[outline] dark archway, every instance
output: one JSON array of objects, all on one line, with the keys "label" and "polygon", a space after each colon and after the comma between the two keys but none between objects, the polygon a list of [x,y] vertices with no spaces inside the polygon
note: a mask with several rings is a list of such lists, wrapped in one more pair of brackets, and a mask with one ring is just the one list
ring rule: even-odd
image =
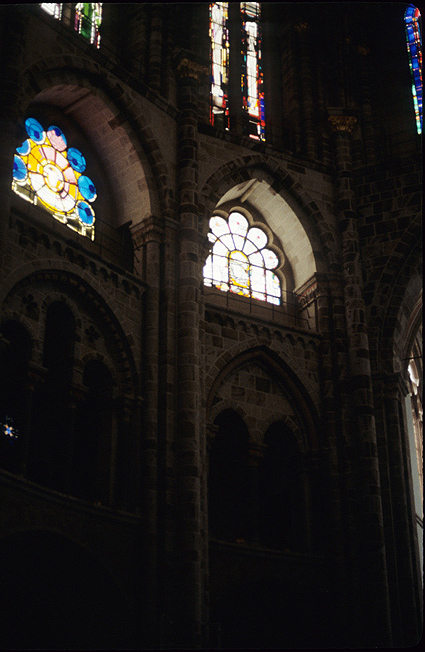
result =
[{"label": "dark archway", "polygon": [[72,312],[66,304],[60,301],[55,301],[47,309],[43,354],[43,366],[46,370],[45,382],[36,393],[32,412],[31,449],[29,461],[28,474],[31,479],[45,486],[67,493],[69,480],[69,461],[72,425],[69,392],[72,374],[75,333],[75,322]]},{"label": "dark archway", "polygon": [[250,492],[249,483],[248,451],[249,435],[243,419],[233,410],[229,409],[224,411],[215,419],[214,424],[218,429],[210,450],[209,465],[208,500],[210,534],[222,540],[233,541],[239,538],[249,538],[251,508],[249,497]]},{"label": "dark archway", "polygon": [[1,331],[2,340],[0,350],[0,452],[0,465],[7,470],[13,472],[20,472],[27,434],[28,382],[28,368],[31,355],[32,344],[27,331],[21,324],[13,320],[9,320],[3,324]]},{"label": "dark archway", "polygon": [[113,380],[110,373],[104,364],[97,360],[91,360],[84,368],[83,383],[87,390],[87,395],[80,408],[77,419],[73,445],[72,494],[88,500],[98,500],[108,503],[109,477],[111,458],[111,432],[113,416],[112,394]]},{"label": "dark archway", "polygon": [[48,532],[34,531],[12,536],[0,542],[0,627],[3,649],[128,649],[132,641],[132,625],[128,608],[122,595],[104,570],[92,556],[74,543],[58,535]]},{"label": "dark archway", "polygon": [[259,536],[261,543],[271,548],[296,550],[300,545],[299,521],[303,510],[302,489],[300,485],[301,463],[301,456],[295,436],[288,426],[282,421],[271,424],[264,436],[265,452],[259,466]]}]

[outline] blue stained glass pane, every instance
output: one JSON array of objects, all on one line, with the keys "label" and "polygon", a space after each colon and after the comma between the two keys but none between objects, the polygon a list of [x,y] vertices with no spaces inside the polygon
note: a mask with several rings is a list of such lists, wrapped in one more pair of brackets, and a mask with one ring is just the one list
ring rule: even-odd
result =
[{"label": "blue stained glass pane", "polygon": [[31,146],[29,140],[26,140],[21,146],[16,148],[16,150],[19,154],[24,155],[25,155],[29,154]]},{"label": "blue stained glass pane", "polygon": [[94,221],[94,215],[93,211],[89,205],[85,202],[79,202],[77,206],[79,218],[83,224],[89,226],[93,225]]},{"label": "blue stained glass pane", "polygon": [[91,179],[86,176],[81,176],[78,180],[78,186],[82,196],[89,201],[94,201],[96,198],[96,189],[94,184]]},{"label": "blue stained glass pane", "polygon": [[73,169],[80,173],[84,171],[86,167],[86,162],[84,157],[81,152],[77,149],[72,147],[68,149],[68,159]]},{"label": "blue stained glass pane", "polygon": [[45,135],[43,128],[39,122],[33,118],[28,118],[25,122],[26,131],[31,139],[38,144],[40,144],[44,141]]},{"label": "blue stained glass pane", "polygon": [[14,157],[13,173],[13,177],[18,181],[21,181],[25,179],[27,175],[27,170],[26,166],[22,160],[21,158],[16,155]]}]

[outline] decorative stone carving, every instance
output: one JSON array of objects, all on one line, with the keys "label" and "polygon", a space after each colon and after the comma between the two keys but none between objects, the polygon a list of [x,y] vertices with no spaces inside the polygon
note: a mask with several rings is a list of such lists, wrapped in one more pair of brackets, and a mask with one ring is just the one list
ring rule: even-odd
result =
[{"label": "decorative stone carving", "polygon": [[190,60],[186,58],[182,58],[177,67],[177,73],[179,78],[183,78],[190,77],[199,80],[200,78],[209,74],[209,70],[208,68]]},{"label": "decorative stone carving", "polygon": [[332,115],[328,117],[328,122],[332,130],[336,132],[343,132],[352,133],[354,128],[357,123],[357,118],[353,116],[339,115]]}]

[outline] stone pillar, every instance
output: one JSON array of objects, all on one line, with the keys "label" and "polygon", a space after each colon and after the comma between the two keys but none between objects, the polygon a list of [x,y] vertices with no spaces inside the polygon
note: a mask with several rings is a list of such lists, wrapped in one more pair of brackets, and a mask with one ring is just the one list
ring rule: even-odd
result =
[{"label": "stone pillar", "polygon": [[151,6],[151,19],[150,30],[149,53],[148,82],[151,89],[159,92],[161,85],[162,46],[162,6],[154,3]]},{"label": "stone pillar", "polygon": [[1,91],[2,99],[0,109],[0,191],[2,199],[2,217],[0,221],[0,268],[3,260],[3,247],[6,240],[6,232],[8,228],[10,209],[11,187],[13,175],[13,161],[16,146],[22,144],[17,137],[19,114],[19,101],[21,93],[21,63],[22,55],[25,50],[26,33],[25,22],[25,10],[18,5],[11,4],[3,6],[1,11],[0,52],[0,59],[2,63],[2,74]]},{"label": "stone pillar", "polygon": [[372,63],[369,56],[370,50],[364,45],[357,47],[359,57],[358,58],[361,102],[362,112],[362,131],[363,151],[366,164],[371,165],[375,163],[375,157],[374,134],[372,119],[372,113],[370,97],[371,93],[370,86],[370,74]]},{"label": "stone pillar", "polygon": [[309,26],[306,22],[301,22],[296,25],[296,30],[298,34],[300,67],[300,80],[302,92],[302,99],[303,130],[305,146],[305,152],[308,157],[313,159],[317,159],[316,134],[317,127],[315,123],[314,112],[313,88],[312,87],[311,61],[309,33]]},{"label": "stone pillar", "polygon": [[158,581],[157,571],[158,559],[158,457],[159,417],[158,413],[161,408],[159,402],[159,355],[160,341],[159,330],[160,324],[161,260],[161,250],[163,238],[163,230],[158,218],[152,216],[145,220],[139,232],[143,240],[143,275],[148,287],[144,297],[143,318],[143,361],[142,365],[144,382],[143,390],[144,400],[141,440],[143,508],[143,517],[146,521],[145,531],[146,537],[146,562],[144,566],[144,580],[149,588],[145,592],[149,597],[145,606],[146,622],[158,623],[156,586]]},{"label": "stone pillar", "polygon": [[403,410],[404,396],[408,390],[400,374],[385,374],[374,377],[375,402],[377,413],[377,431],[380,448],[383,452],[380,462],[384,511],[387,523],[391,524],[387,529],[387,544],[386,548],[392,615],[394,646],[402,648],[414,645],[421,635],[422,599],[422,587],[418,554],[414,503],[412,499],[413,491],[409,481],[411,475],[409,445]]},{"label": "stone pillar", "polygon": [[198,118],[198,82],[200,74],[208,74],[208,70],[183,57],[178,64],[179,90],[178,150],[177,155],[179,205],[177,319],[177,372],[178,378],[176,452],[176,490],[175,494],[176,534],[176,586],[178,598],[176,605],[176,633],[178,644],[188,647],[201,647],[202,604],[201,541],[203,535],[201,525],[201,501],[200,480],[202,464],[200,415],[201,411],[200,306],[202,263],[200,259],[200,240],[198,224],[198,142],[197,122]]},{"label": "stone pillar", "polygon": [[356,123],[356,118],[341,113],[329,116],[329,122],[334,134],[334,153],[337,215],[341,243],[349,369],[347,386],[351,412],[350,428],[346,450],[347,469],[346,474],[349,499],[349,534],[352,545],[353,579],[352,596],[356,611],[353,616],[355,642],[361,646],[391,646],[392,641],[389,604],[388,581],[385,556],[384,531],[378,458],[366,317],[363,295],[359,240],[356,221],[355,197],[351,168],[351,135]]},{"label": "stone pillar", "polygon": [[332,621],[336,646],[343,646],[347,644],[348,623],[350,618],[351,579],[349,565],[346,560],[346,546],[344,534],[344,527],[347,511],[345,494],[341,492],[342,476],[344,472],[344,442],[342,434],[346,429],[346,421],[342,406],[348,402],[342,388],[346,374],[345,361],[346,349],[344,307],[342,278],[337,274],[318,279],[315,291],[317,310],[317,324],[321,337],[319,364],[319,374],[321,381],[321,398],[323,421],[323,443],[322,447],[324,472],[328,484],[324,485],[323,476],[317,479],[316,485],[319,498],[317,505],[320,514],[320,500],[328,500],[329,510],[325,523],[322,518],[314,523],[314,528],[319,534],[318,548],[324,551],[327,564],[335,615]]}]

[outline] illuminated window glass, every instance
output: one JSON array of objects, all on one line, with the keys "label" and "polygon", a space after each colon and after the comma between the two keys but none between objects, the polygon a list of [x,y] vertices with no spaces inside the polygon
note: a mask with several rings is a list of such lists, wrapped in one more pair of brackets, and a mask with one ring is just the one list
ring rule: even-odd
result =
[{"label": "illuminated window glass", "polygon": [[21,146],[17,148],[14,158],[12,187],[15,193],[34,204],[40,204],[57,219],[82,235],[94,238],[95,213],[91,205],[97,197],[95,185],[90,178],[85,175],[86,162],[82,153],[76,148],[68,147],[66,137],[58,126],[52,125],[45,131],[38,121],[31,117],[24,121],[28,137]]},{"label": "illuminated window glass", "polygon": [[211,252],[207,259],[203,272],[205,285],[229,292],[279,305],[281,300],[281,289],[279,277],[273,272],[280,264],[278,256],[271,250],[267,248],[268,238],[265,232],[257,227],[250,227],[247,218],[238,212],[232,212],[227,220],[219,216],[215,216],[210,219],[210,232],[207,236],[212,244]]},{"label": "illuminated window glass", "polygon": [[260,3],[254,2],[240,2],[242,21],[242,62],[241,85],[243,109],[249,114],[249,136],[257,139],[264,140],[265,125],[264,106],[263,75],[261,65],[261,44]]},{"label": "illuminated window glass", "polygon": [[98,48],[100,47],[100,38],[99,29],[102,18],[102,3],[77,3],[75,10],[75,30],[79,32],[83,37],[87,39]]},{"label": "illuminated window glass", "polygon": [[233,58],[237,57],[240,62],[240,78],[234,79],[232,83],[240,87],[240,103],[238,107],[230,107],[234,115],[238,110],[247,114],[248,120],[244,127],[244,133],[257,140],[265,140],[265,121],[263,79],[261,63],[261,14],[260,3],[254,2],[244,2],[239,4],[239,25],[231,25],[229,39],[229,2],[217,2],[209,5],[210,9],[210,25],[209,32],[211,43],[211,88],[210,123],[218,128],[228,130],[230,125],[229,100],[228,82],[231,51]]},{"label": "illuminated window glass", "polygon": [[422,48],[420,28],[419,22],[421,17],[419,9],[412,5],[407,8],[405,15],[405,26],[406,30],[407,46],[409,57],[409,62],[412,78],[412,91],[415,114],[417,131],[420,135],[422,132]]},{"label": "illuminated window glass", "polygon": [[[73,26],[76,31],[92,43],[98,48],[100,47],[100,35],[99,31],[102,20],[102,7],[103,3],[76,3],[75,5],[70,3],[40,3],[42,9],[55,18]],[[68,10],[64,11],[64,5]]]},{"label": "illuminated window glass", "polygon": [[227,129],[229,128],[229,118],[228,95],[227,89],[229,69],[229,40],[227,23],[228,19],[228,3],[222,2],[218,2],[210,5],[210,27],[211,51],[211,103],[210,118],[211,124],[217,127]]},{"label": "illuminated window glass", "polygon": [[62,17],[62,3],[41,3],[41,5],[42,9],[55,18],[60,20]]}]

